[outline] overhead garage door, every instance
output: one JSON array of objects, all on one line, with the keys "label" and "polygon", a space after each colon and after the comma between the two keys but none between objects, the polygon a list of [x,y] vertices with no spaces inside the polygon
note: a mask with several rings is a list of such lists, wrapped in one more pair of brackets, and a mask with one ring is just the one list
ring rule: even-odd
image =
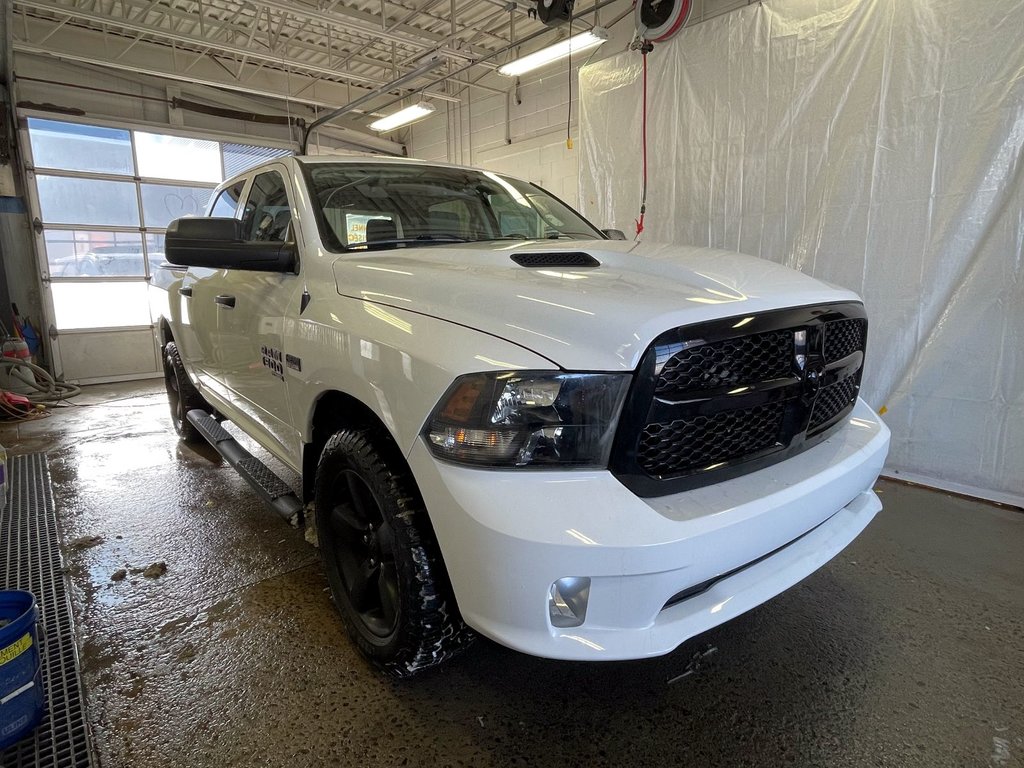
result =
[{"label": "overhead garage door", "polygon": [[184,215],[202,215],[213,188],[225,178],[270,158],[290,154],[288,149],[227,142],[127,128],[30,116],[26,119],[31,155],[29,178],[33,183],[31,197],[55,369],[67,379],[84,383],[146,377],[160,372],[159,354],[154,341],[147,292],[152,269],[162,261],[164,233],[170,221]]}]

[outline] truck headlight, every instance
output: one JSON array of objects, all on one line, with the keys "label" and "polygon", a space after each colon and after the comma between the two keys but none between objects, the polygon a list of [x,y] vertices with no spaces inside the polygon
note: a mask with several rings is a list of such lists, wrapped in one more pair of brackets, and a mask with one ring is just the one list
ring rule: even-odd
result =
[{"label": "truck headlight", "polygon": [[427,423],[424,437],[436,457],[476,465],[514,468],[556,466],[603,467],[607,465],[618,417],[630,382],[630,374],[590,374],[512,371],[470,374],[459,377],[438,404]]}]

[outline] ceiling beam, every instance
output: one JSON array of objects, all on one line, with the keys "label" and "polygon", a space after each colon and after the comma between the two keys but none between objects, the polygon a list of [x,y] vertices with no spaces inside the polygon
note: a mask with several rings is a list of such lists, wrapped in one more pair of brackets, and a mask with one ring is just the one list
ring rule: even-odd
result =
[{"label": "ceiling beam", "polygon": [[[426,11],[443,0],[426,0],[426,3],[419,9],[413,10],[408,13],[402,22],[394,22],[385,27],[384,31],[389,32],[396,28],[400,23],[404,23],[415,17],[418,13]],[[349,54],[340,62],[339,66],[343,66],[359,54],[371,47],[383,39],[376,37],[361,45],[357,51]]]},{"label": "ceiling beam", "polygon": [[[213,42],[191,35],[117,18],[116,24],[118,28],[196,47],[201,51],[215,48],[217,53],[228,54],[237,60],[250,59],[261,61],[276,68],[282,67],[304,73],[376,86],[383,85],[385,81],[356,73],[339,71],[329,68],[285,58],[279,55],[219,42]],[[106,26],[111,23],[111,16],[81,9],[61,8],[59,12],[89,23]],[[16,5],[23,9],[27,8],[54,12],[53,4],[44,0],[16,0]],[[458,99],[436,91],[429,91],[425,95],[444,101],[458,101]],[[48,23],[41,19],[32,19],[33,22]],[[102,60],[94,55],[89,58],[94,61]],[[98,33],[104,35],[104,43],[107,39],[106,33]],[[25,24],[31,23],[26,15]],[[37,43],[36,48],[42,48]]]},{"label": "ceiling beam", "polygon": [[435,50],[446,55],[465,56],[463,52],[438,47],[444,37],[401,22],[392,30],[381,29],[381,20],[378,15],[340,5],[334,5],[330,11],[323,11],[286,0],[247,0],[254,5],[279,11],[284,11],[300,17],[328,24],[350,28],[368,36],[424,50]]},{"label": "ceiling beam", "polygon": [[[380,76],[374,76],[361,72],[339,72],[330,49],[317,46],[290,36],[280,52],[258,47],[262,42],[256,35],[260,21],[269,11],[259,9],[242,19],[250,21],[247,25],[231,25],[241,14],[242,5],[228,18],[210,17],[207,36],[198,36],[194,33],[199,23],[194,15],[176,8],[161,5],[154,9],[155,0],[120,0],[119,5],[112,5],[111,10],[120,9],[122,16],[106,15],[84,8],[71,8],[53,0],[15,0],[23,15],[27,17],[27,10],[65,15],[57,24],[67,24],[72,17],[81,23],[101,26],[108,34],[117,35],[119,30],[132,34],[128,39],[138,39],[142,34],[192,47],[221,59],[223,54],[234,57],[233,62],[240,72],[250,58],[271,67],[302,71],[313,75],[376,86],[394,79],[390,63],[353,54],[344,60],[380,69]],[[454,101],[453,97],[443,92],[427,92],[426,96],[443,101]],[[500,89],[477,83],[473,88],[490,93],[502,93]],[[230,38],[245,38],[242,45],[213,38],[222,34]],[[152,22],[153,14],[165,24],[177,21],[174,31]],[[297,58],[295,48],[309,53],[309,57]],[[278,21],[283,21],[288,15],[283,13]],[[230,9],[220,8],[227,16]],[[489,69],[495,65],[484,63]],[[42,21],[50,20],[37,16]]]},{"label": "ceiling beam", "polygon": [[[99,31],[65,26],[43,46],[35,42],[50,30],[47,23],[33,19],[24,19],[13,25],[13,47],[17,52],[26,53],[85,63],[104,68],[150,76],[167,80],[190,82],[256,96],[269,96],[319,108],[334,108],[351,100],[354,93],[360,93],[361,88],[296,72],[289,73],[253,64],[246,65],[240,77],[215,64],[209,57],[193,55],[187,58],[168,46],[148,41],[138,43],[120,59],[113,61],[104,52],[105,34]],[[301,96],[294,96],[300,90],[304,91]]]}]

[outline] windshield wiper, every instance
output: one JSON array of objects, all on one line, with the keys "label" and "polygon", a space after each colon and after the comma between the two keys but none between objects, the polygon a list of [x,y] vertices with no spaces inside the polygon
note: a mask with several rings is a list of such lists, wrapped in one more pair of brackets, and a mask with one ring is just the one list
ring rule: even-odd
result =
[{"label": "windshield wiper", "polygon": [[546,239],[558,239],[564,237],[568,238],[581,237],[589,239],[598,239],[592,233],[578,232],[569,232],[553,231],[546,235]]},{"label": "windshield wiper", "polygon": [[470,242],[467,238],[445,235],[420,235],[415,237],[377,240],[359,243],[349,246],[349,250],[356,249],[371,249],[375,247],[397,245],[406,245],[410,244],[421,245],[425,245],[445,243],[461,243]]}]

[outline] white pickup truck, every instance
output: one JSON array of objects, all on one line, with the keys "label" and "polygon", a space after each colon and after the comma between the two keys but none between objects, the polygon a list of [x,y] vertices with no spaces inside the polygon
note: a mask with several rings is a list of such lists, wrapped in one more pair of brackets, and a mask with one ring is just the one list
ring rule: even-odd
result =
[{"label": "white pickup truck", "polygon": [[[491,172],[415,161],[370,158],[300,157],[274,160],[220,185],[205,218],[179,219],[166,232],[166,263],[157,276],[160,333],[174,427],[184,440],[209,440],[285,516],[313,513],[326,574],[343,621],[361,652],[391,674],[406,675],[449,658],[478,632],[516,650],[549,658],[583,660],[631,659],[668,653],[689,638],[760,604],[806,577],[848,545],[881,509],[872,488],[888,450],[889,430],[858,395],[867,337],[866,315],[858,296],[770,262],[729,252],[624,241],[619,233],[601,231],[538,186]],[[236,442],[219,422],[226,418],[303,478],[295,494]]]}]

